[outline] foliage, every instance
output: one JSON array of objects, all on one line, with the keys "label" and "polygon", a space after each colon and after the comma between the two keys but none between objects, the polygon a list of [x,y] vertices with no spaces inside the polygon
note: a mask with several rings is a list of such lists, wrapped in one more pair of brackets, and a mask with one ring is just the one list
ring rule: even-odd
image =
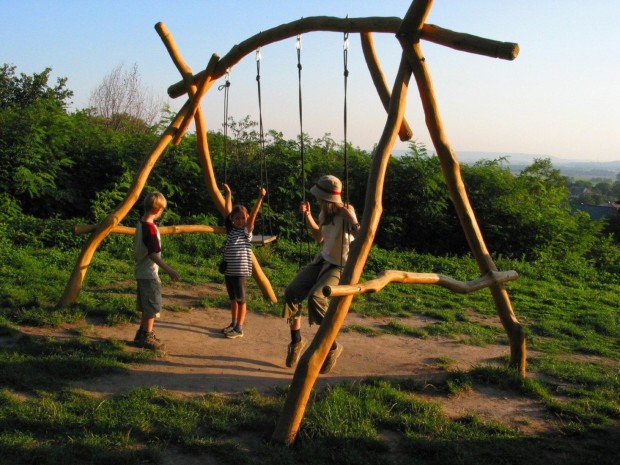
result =
[{"label": "foliage", "polygon": [[56,84],[51,88],[48,83],[52,68],[47,68],[40,73],[35,73],[31,76],[21,73],[19,77],[16,74],[16,68],[14,65],[4,64],[0,68],[0,109],[5,109],[10,107],[19,108],[25,108],[38,102],[43,101],[53,102],[64,108],[69,104],[69,99],[73,96],[73,92],[66,88],[67,78],[58,78]]}]

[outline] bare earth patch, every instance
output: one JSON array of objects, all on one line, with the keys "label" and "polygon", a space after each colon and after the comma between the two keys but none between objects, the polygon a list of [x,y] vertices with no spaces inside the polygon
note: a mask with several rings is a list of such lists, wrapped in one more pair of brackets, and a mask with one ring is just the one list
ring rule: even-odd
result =
[{"label": "bare earth patch", "polygon": [[[123,393],[138,387],[157,386],[181,396],[199,396],[208,391],[224,393],[238,393],[252,387],[267,394],[292,382],[293,371],[284,364],[290,333],[285,321],[278,317],[248,312],[243,338],[231,340],[222,336],[221,329],[229,323],[230,314],[228,308],[200,308],[199,300],[214,293],[213,285],[189,287],[183,284],[175,284],[164,289],[164,305],[176,308],[188,308],[187,312],[164,311],[155,326],[156,334],[167,346],[165,356],[145,363],[131,366],[129,374],[113,375],[72,384],[77,388],[102,396]],[[390,322],[390,318],[367,318],[355,313],[349,313],[338,339],[345,349],[331,373],[319,376],[315,387],[319,388],[342,381],[359,381],[371,376],[399,379],[413,378],[427,386],[420,397],[440,404],[448,417],[456,418],[473,413],[482,419],[496,421],[518,430],[523,434],[540,434],[553,429],[545,419],[542,406],[534,400],[487,386],[477,387],[454,398],[438,392],[434,385],[446,372],[439,365],[437,360],[451,360],[450,369],[467,370],[478,365],[499,364],[499,358],[509,355],[509,345],[468,346],[446,338],[419,339],[405,336],[383,335],[372,337],[345,330],[347,326],[363,326],[377,328]],[[133,340],[137,325],[112,326],[92,325],[85,333],[90,338],[115,338],[129,342]],[[29,328],[21,328],[24,333],[60,337],[75,337],[74,328]],[[428,324],[421,316],[398,320],[411,327]],[[301,333],[310,339],[316,334],[317,326],[309,327],[304,319]],[[178,459],[164,462],[180,464]],[[138,350],[128,345],[127,350]]]}]

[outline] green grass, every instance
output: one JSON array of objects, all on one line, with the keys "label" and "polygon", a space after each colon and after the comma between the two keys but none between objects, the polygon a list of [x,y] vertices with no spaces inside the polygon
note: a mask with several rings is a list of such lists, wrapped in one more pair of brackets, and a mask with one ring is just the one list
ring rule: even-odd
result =
[{"label": "green grass", "polygon": [[[295,445],[289,448],[267,443],[268,435],[283,404],[284,394],[269,396],[253,391],[228,396],[211,394],[191,399],[178,398],[155,388],[136,389],[126,394],[102,399],[72,390],[45,392],[24,401],[7,390],[0,391],[0,404],[3,414],[0,418],[0,447],[3,453],[0,463],[37,463],[42,465],[68,463],[158,463],[166,449],[176,449],[190,456],[207,455],[224,464],[331,463],[365,464],[420,463],[525,463],[542,464],[549,460],[562,458],[562,463],[577,464],[599,459],[599,463],[610,463],[614,446],[603,440],[613,438],[614,430],[604,425],[586,431],[570,430],[570,436],[524,437],[516,430],[471,414],[451,419],[445,416],[438,404],[418,399],[420,386],[407,380],[399,382],[377,379],[370,379],[354,383],[343,383],[317,392],[313,395]],[[523,382],[504,372],[482,372],[456,374],[440,387],[451,395],[466,395],[472,383],[481,382],[486,376],[490,384],[497,383],[508,395],[520,390],[526,395],[532,395]],[[250,450],[237,441],[241,435],[256,437]],[[575,441],[584,441],[590,446],[576,447]]]},{"label": "green grass", "polygon": [[[132,272],[127,239],[117,238],[95,254],[77,304],[66,309],[54,308],[80,251],[75,248],[41,250],[29,245],[17,247],[0,237],[0,339],[0,417],[0,464],[158,464],[170,449],[194,458],[207,456],[222,464],[342,463],[347,464],[547,464],[555,461],[570,465],[586,463],[610,464],[616,462],[620,428],[620,332],[617,303],[620,287],[618,277],[599,274],[587,263],[569,265],[562,275],[562,264],[498,260],[498,268],[518,270],[521,279],[506,284],[517,316],[524,326],[529,352],[528,378],[522,379],[502,359],[499,366],[476,366],[464,371],[453,370],[455,360],[428,357],[445,375],[432,383],[434,395],[461,398],[482,387],[496,390],[499,395],[523,397],[541,405],[552,429],[548,434],[527,437],[516,429],[469,414],[454,418],[445,417],[439,405],[422,398],[429,386],[424,379],[370,379],[332,385],[312,393],[295,445],[289,448],[268,443],[287,391],[271,395],[250,391],[227,396],[208,393],[198,398],[181,398],[153,387],[104,398],[70,388],[72,381],[123,373],[131,363],[138,363],[153,355],[147,352],[129,353],[118,340],[94,342],[83,336],[89,323],[114,325],[136,320]],[[389,321],[382,327],[348,325],[346,330],[377,339],[389,334],[419,338],[438,337],[480,346],[507,343],[488,290],[463,295],[435,286],[410,286],[394,284],[377,293],[355,297],[351,311]],[[218,239],[201,240],[186,234],[183,239],[165,238],[166,258],[191,285],[223,281],[216,268],[220,247]],[[390,253],[373,249],[363,280],[371,279],[384,268],[445,274],[465,281],[479,277],[472,258],[431,257],[407,253]],[[296,245],[280,241],[256,250],[275,291],[279,294],[297,271]],[[19,335],[20,325],[55,326],[71,322],[75,333],[65,340]],[[282,307],[264,301],[254,281],[248,285],[250,311],[279,315]],[[229,308],[225,294],[203,299],[202,306]]]}]

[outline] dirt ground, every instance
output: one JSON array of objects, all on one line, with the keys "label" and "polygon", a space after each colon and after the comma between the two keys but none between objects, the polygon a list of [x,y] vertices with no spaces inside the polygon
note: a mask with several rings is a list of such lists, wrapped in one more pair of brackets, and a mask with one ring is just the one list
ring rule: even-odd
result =
[{"label": "dirt ground", "polygon": [[[121,374],[75,383],[75,387],[103,396],[126,392],[136,387],[157,386],[183,396],[199,396],[208,391],[224,393],[238,393],[252,387],[266,393],[292,382],[293,370],[285,366],[286,347],[290,339],[289,329],[283,318],[248,312],[243,339],[225,339],[220,330],[230,322],[229,309],[200,307],[200,299],[213,294],[213,286],[193,287],[176,283],[163,289],[164,306],[187,307],[189,312],[164,311],[155,326],[156,335],[167,345],[165,356],[145,363],[131,366],[129,374]],[[358,325],[377,328],[390,322],[388,318],[368,318],[350,312],[338,339],[345,349],[331,373],[320,375],[314,387],[318,388],[344,380],[355,381],[371,376],[380,376],[392,379],[411,378],[424,382],[427,387],[419,396],[440,404],[448,417],[458,417],[472,413],[484,419],[499,421],[526,434],[539,434],[550,430],[541,405],[533,400],[489,387],[477,387],[456,397],[449,397],[435,389],[433,384],[445,371],[437,367],[437,359],[446,358],[454,361],[450,368],[466,370],[481,364],[498,364],[498,358],[509,354],[509,345],[469,346],[441,337],[422,339],[384,334],[376,337],[343,331],[347,326]],[[91,325],[85,335],[94,338],[114,338],[132,342],[137,326],[133,325],[115,326]],[[59,337],[74,337],[75,331],[70,328],[21,328],[25,333],[51,335]],[[412,327],[428,324],[421,316],[398,321]],[[309,327],[304,319],[301,333],[308,338],[314,337],[317,327]],[[129,345],[127,350],[137,350]]]}]

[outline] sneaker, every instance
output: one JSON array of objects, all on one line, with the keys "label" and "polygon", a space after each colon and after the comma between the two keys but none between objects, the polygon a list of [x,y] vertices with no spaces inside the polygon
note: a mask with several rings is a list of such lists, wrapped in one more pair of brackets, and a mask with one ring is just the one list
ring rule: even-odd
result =
[{"label": "sneaker", "polygon": [[146,332],[141,329],[143,328],[139,328],[136,333],[134,339],[134,343],[137,343],[140,339],[144,338],[144,333]]},{"label": "sneaker", "polygon": [[226,333],[225,334],[226,338],[234,339],[243,337],[243,330],[239,328],[240,329],[237,329],[233,328],[232,330]]},{"label": "sneaker", "polygon": [[320,374],[325,374],[330,372],[335,365],[338,358],[343,351],[343,347],[340,343],[336,343],[336,348],[330,351],[327,356],[320,370]]},{"label": "sneaker", "polygon": [[155,335],[153,331],[149,332],[141,331],[141,333],[136,335],[135,346],[152,350],[165,350],[165,346]]},{"label": "sneaker", "polygon": [[296,343],[291,342],[288,346],[288,350],[286,360],[286,366],[290,368],[290,367],[294,367],[297,363],[301,355],[303,349],[306,345],[306,339],[302,337],[300,341]]},{"label": "sneaker", "polygon": [[227,327],[222,329],[221,332],[226,335],[227,334],[234,330],[235,326],[233,324],[229,324]]}]

